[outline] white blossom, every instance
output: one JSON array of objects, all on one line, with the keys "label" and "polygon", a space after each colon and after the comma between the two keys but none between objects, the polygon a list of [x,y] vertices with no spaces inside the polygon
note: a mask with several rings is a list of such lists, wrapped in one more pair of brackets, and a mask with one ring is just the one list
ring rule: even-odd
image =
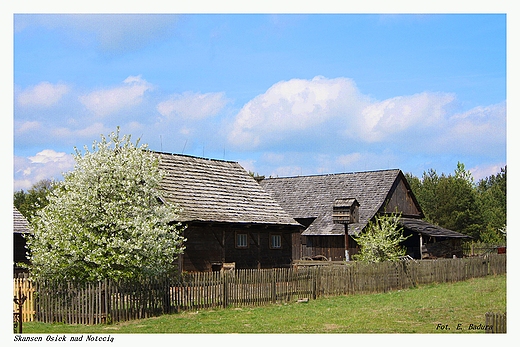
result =
[{"label": "white blossom", "polygon": [[64,174],[64,178],[49,196],[49,204],[38,213],[32,224],[34,234],[28,238],[31,262],[30,270],[35,277],[60,278],[83,281],[110,278],[118,279],[144,275],[158,275],[170,272],[173,268],[177,257],[183,250],[182,226],[174,222],[179,211],[175,206],[162,202],[160,198],[160,182],[166,173],[159,169],[158,157],[148,150],[146,145],[139,145],[139,140],[134,144],[128,134],[120,138],[118,129],[107,138],[101,134],[101,142],[94,141],[90,151],[85,145],[83,153],[76,148],[74,171]]}]

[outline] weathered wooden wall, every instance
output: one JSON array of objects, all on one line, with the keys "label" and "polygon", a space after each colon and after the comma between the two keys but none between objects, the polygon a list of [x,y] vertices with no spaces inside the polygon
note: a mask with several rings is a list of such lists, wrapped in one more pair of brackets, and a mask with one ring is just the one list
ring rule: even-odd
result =
[{"label": "weathered wooden wall", "polygon": [[345,258],[345,235],[328,235],[326,236],[305,236],[305,244],[302,244],[302,253],[300,257],[294,260],[304,258],[310,258],[318,256],[323,256],[333,261],[344,260]]},{"label": "weathered wooden wall", "polygon": [[[289,267],[292,260],[292,239],[295,228],[287,228],[276,226],[257,226],[251,225],[247,226],[214,224],[198,224],[189,226],[183,235],[189,240],[182,258],[182,270],[190,272],[207,271],[212,271],[216,263],[235,263],[236,269],[255,269],[279,267]],[[236,248],[235,233],[247,233],[249,243],[247,248]],[[271,249],[269,238],[272,233],[281,234],[281,249]]]},{"label": "weathered wooden wall", "polygon": [[391,195],[385,205],[381,208],[380,212],[384,213],[385,212],[390,213],[398,211],[400,213],[405,216],[414,216],[421,217],[421,213],[418,209],[412,197],[408,188],[400,176],[395,182],[390,192]]}]

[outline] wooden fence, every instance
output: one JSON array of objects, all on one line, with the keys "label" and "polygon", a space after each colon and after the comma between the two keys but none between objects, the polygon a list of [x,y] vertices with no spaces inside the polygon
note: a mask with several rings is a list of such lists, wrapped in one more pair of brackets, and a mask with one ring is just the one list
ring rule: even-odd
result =
[{"label": "wooden fence", "polygon": [[499,244],[487,244],[487,243],[471,241],[472,242],[465,242],[462,244],[463,256],[481,256],[489,254],[505,254],[507,248],[505,243]]},{"label": "wooden fence", "polygon": [[[20,276],[13,279],[13,297],[18,298],[20,292],[26,298],[22,306],[22,322],[33,321],[35,313],[34,307],[34,287],[33,282],[29,280],[27,274],[20,274]],[[18,306],[13,300],[13,312],[18,312]]]},{"label": "wooden fence", "polygon": [[101,282],[79,286],[68,283],[46,282],[38,282],[34,284],[35,294],[33,298],[34,320],[45,322],[63,322],[69,324],[94,324],[116,322],[138,319],[187,310],[235,306],[251,306],[277,302],[288,302],[300,299],[314,299],[318,297],[350,294],[383,292],[412,287],[420,284],[462,281],[472,278],[506,273],[506,255],[491,255],[486,257],[390,262],[371,264],[352,262],[342,265],[312,266],[297,268],[258,270],[237,270],[221,272],[191,273],[169,278],[150,278],[130,283],[105,280]]},{"label": "wooden fence", "polygon": [[485,316],[485,329],[486,333],[506,333],[507,328],[506,319],[506,314],[487,312]]}]

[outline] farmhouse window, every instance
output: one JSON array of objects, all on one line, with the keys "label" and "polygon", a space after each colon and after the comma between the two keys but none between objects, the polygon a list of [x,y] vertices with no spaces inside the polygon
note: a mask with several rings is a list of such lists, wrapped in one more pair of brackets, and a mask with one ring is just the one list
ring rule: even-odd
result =
[{"label": "farmhouse window", "polygon": [[280,249],[281,247],[281,235],[279,234],[271,234],[270,237],[270,248],[273,249]]},{"label": "farmhouse window", "polygon": [[248,246],[248,234],[244,233],[236,233],[236,248],[247,248]]}]

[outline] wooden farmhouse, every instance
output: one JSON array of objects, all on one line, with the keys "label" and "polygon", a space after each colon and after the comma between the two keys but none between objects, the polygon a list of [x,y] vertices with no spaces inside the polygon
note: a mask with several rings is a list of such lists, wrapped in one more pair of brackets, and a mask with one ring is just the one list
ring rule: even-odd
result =
[{"label": "wooden farmhouse", "polygon": [[255,268],[289,267],[292,261],[292,243],[293,235],[299,235],[303,227],[291,217],[281,207],[257,182],[249,173],[236,162],[200,158],[191,156],[162,153],[156,153],[160,159],[160,168],[167,172],[167,176],[162,183],[162,191],[164,200],[181,208],[178,221],[187,226],[183,235],[186,239],[184,254],[180,255],[179,264],[182,271],[206,271],[217,270],[232,263],[236,269]]},{"label": "wooden farmhouse", "polygon": [[27,219],[21,214],[17,208],[13,206],[13,265],[13,269],[15,274],[24,271],[24,269],[16,265],[22,263],[28,263],[29,261],[26,255],[26,241],[23,235],[31,232],[29,226]]},{"label": "wooden farmhouse", "polygon": [[400,222],[403,227],[405,236],[412,235],[403,244],[407,249],[407,254],[416,259],[443,257],[462,256],[461,240],[468,236],[427,223],[422,220],[424,215],[403,173],[399,169],[363,172],[264,179],[260,181],[261,186],[297,221],[305,226],[305,230],[293,240],[293,259],[324,258],[331,260],[351,260],[353,255],[359,252],[359,246],[352,237],[362,232],[369,222],[378,215],[396,212],[401,214]]}]

